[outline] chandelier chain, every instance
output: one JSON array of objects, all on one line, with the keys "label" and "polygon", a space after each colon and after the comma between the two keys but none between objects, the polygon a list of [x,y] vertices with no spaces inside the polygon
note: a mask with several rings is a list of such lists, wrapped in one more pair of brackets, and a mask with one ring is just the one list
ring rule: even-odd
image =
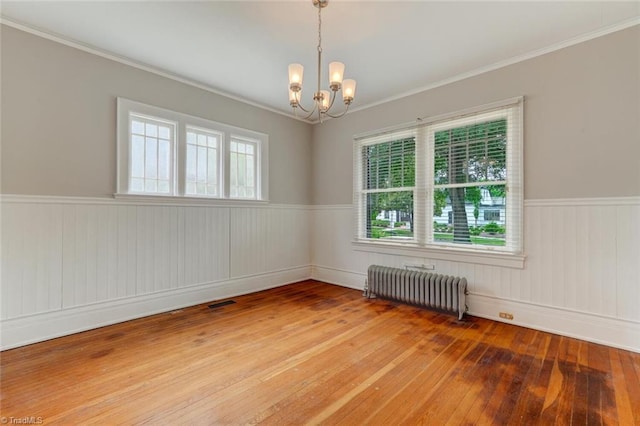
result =
[{"label": "chandelier chain", "polygon": [[322,22],[321,17],[321,13],[322,7],[318,7],[318,51],[321,52],[322,52],[322,43],[321,28]]}]

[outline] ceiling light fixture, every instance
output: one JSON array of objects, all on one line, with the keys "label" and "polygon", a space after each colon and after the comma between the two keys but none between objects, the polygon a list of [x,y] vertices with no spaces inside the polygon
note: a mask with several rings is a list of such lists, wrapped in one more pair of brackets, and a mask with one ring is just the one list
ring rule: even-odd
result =
[{"label": "ceiling light fixture", "polygon": [[[298,107],[307,114],[305,120],[310,118],[317,112],[319,122],[322,122],[324,117],[338,118],[343,116],[348,110],[350,105],[353,101],[355,93],[356,81],[351,79],[343,79],[345,65],[340,62],[331,62],[329,65],[329,87],[331,92],[324,90],[320,90],[322,57],[321,10],[328,5],[329,0],[312,0],[313,5],[318,9],[318,44],[317,48],[318,56],[318,73],[317,90],[313,96],[314,103],[313,108],[305,109],[300,103],[300,98],[302,89],[303,73],[304,69],[303,65],[296,63],[290,64],[288,68],[289,78],[289,100],[296,116]],[[343,112],[337,115],[333,115],[329,112],[334,103],[337,93],[342,88],[342,93],[343,101],[346,107]]]}]

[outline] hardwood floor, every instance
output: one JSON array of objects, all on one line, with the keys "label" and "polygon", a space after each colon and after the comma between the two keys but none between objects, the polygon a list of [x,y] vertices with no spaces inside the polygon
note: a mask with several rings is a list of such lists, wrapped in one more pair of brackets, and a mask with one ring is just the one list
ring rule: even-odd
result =
[{"label": "hardwood floor", "polygon": [[601,424],[640,425],[640,354],[473,317],[458,322],[456,318],[397,303],[363,299],[360,292],[313,281],[308,281],[233,299],[238,303],[210,310],[206,304],[136,320],[3,352],[1,356],[2,378],[1,415],[7,418],[41,417],[45,424],[248,424],[452,424],[512,425],[517,424]]}]

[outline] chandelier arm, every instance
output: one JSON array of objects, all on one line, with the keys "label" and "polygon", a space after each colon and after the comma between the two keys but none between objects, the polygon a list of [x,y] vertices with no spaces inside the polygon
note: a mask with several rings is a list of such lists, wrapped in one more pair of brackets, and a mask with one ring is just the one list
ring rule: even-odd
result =
[{"label": "chandelier arm", "polygon": [[337,92],[338,91],[332,91],[331,95],[331,99],[327,109],[326,108],[326,112],[330,111],[333,105],[336,98]]},{"label": "chandelier arm", "polygon": [[303,112],[307,113],[311,112],[310,111],[306,109],[299,103],[296,105],[298,106],[293,108],[295,109],[300,108]]},{"label": "chandelier arm", "polygon": [[314,106],[314,108],[309,111],[310,110],[303,110],[308,113],[303,119],[306,120],[310,119],[316,111],[317,107],[318,106]]},{"label": "chandelier arm", "polygon": [[327,113],[324,114],[328,116],[331,118],[339,118],[343,116],[348,112],[349,108],[350,105],[346,105],[346,107],[344,111],[340,114],[338,115],[334,115]]},{"label": "chandelier arm", "polygon": [[294,110],[299,107],[303,112],[307,113],[311,113],[313,112],[313,108],[311,111],[304,108],[301,104],[301,100],[298,96],[298,94],[301,92],[295,92],[294,94],[296,101],[296,107],[294,107]]}]

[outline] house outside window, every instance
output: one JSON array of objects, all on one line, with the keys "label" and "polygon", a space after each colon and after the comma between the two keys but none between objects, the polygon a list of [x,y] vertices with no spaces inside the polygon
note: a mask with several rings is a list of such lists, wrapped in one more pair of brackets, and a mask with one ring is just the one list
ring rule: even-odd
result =
[{"label": "house outside window", "polygon": [[[354,145],[354,204],[356,212],[356,242],[396,244],[405,246],[522,253],[522,97],[511,100],[444,117],[424,120],[425,124],[397,130],[386,130],[376,134],[356,138]],[[376,219],[384,216],[393,211],[396,217],[407,219],[406,224],[398,227],[391,223],[383,223]]]},{"label": "house outside window", "polygon": [[487,222],[500,222],[501,220],[501,210],[497,210],[491,209],[489,210],[485,209],[484,212],[484,221]]}]

